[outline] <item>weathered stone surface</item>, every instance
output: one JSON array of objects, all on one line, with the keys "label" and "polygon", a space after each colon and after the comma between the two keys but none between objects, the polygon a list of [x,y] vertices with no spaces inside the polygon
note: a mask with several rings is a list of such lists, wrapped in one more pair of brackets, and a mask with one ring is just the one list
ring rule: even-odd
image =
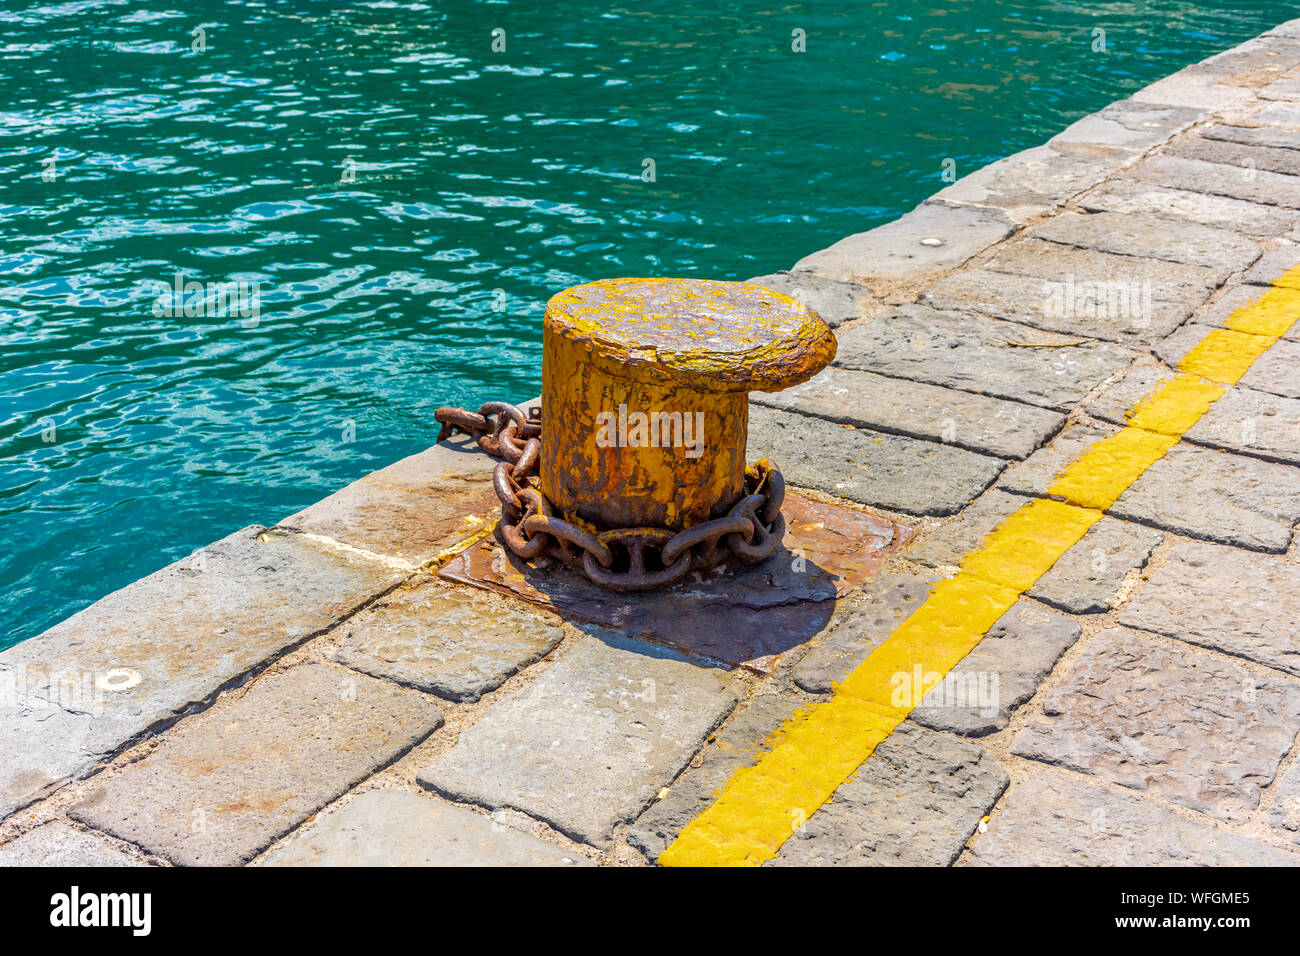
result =
[{"label": "weathered stone surface", "polygon": [[347,545],[418,566],[481,529],[498,502],[490,482],[495,461],[463,435],[370,474],[283,521],[280,527],[321,535]]},{"label": "weathered stone surface", "polygon": [[796,485],[813,488],[873,506],[920,515],[943,515],[957,512],[994,480],[1004,465],[1001,460],[940,443],[846,427],[817,418],[777,411],[751,404],[748,438],[748,459],[769,458],[777,462],[786,480]]},{"label": "weathered stone surface", "polygon": [[1130,788],[1144,790],[1224,820],[1242,820],[1259,802],[1261,788],[1270,784],[1300,730],[1300,684],[1280,679],[1258,679],[1243,666],[1200,651],[1172,646],[1113,628],[1095,636],[1043,701],[1043,716],[1036,718],[1014,738],[1013,753],[1095,775]]},{"label": "weathered stone surface", "polygon": [[768,288],[792,297],[815,311],[834,329],[843,323],[859,318],[873,303],[870,289],[863,285],[831,279],[813,273],[783,271],[773,274],[749,279],[748,282]]},{"label": "weathered stone surface", "polygon": [[[1107,516],[1095,525],[1040,578],[1027,593],[1030,597],[1075,614],[1101,613],[1110,609],[1116,592],[1130,570],[1141,567],[1164,536],[1158,531]],[[1007,517],[1027,503],[1024,497],[991,489],[955,519],[928,533],[907,550],[907,557],[922,564],[939,568],[959,565],[964,557],[981,545],[985,538]]]},{"label": "weathered stone surface", "polygon": [[1166,151],[1168,155],[1230,166],[1240,167],[1249,172],[1258,170],[1295,176],[1300,175],[1300,151],[1259,145],[1249,145],[1218,139],[1209,139],[1196,135],[1192,135],[1170,145]]},{"label": "weathered stone surface", "polygon": [[564,636],[558,618],[478,589],[454,588],[427,582],[388,596],[347,623],[349,637],[333,656],[342,664],[376,677],[387,678],[455,701],[474,701],[529,664],[550,652]]},{"label": "weathered stone surface", "polygon": [[1062,244],[1122,255],[1163,260],[1230,272],[1243,270],[1260,257],[1261,249],[1257,244],[1231,231],[1190,223],[1171,230],[1168,219],[1144,213],[1099,212],[1091,214],[1066,212],[1031,230],[1028,236]]},{"label": "weathered stone surface", "polygon": [[945,866],[953,864],[981,819],[992,808],[1010,782],[1006,772],[977,745],[903,724],[862,764],[855,777],[842,784],[828,802],[815,811],[784,844],[770,866]]},{"label": "weathered stone surface", "polygon": [[[848,237],[799,261],[795,267],[795,272],[811,272],[833,279],[849,282],[876,279],[909,279],[922,274],[957,267],[984,249],[1009,235],[1015,227],[998,211],[954,207],[936,203],[925,203],[898,219],[875,229]],[[922,240],[942,240],[936,245]]]},{"label": "weathered stone surface", "polygon": [[1013,222],[1022,223],[1061,205],[1071,197],[1104,179],[1118,168],[1122,160],[1101,156],[1090,159],[1073,151],[1068,155],[1048,146],[1040,146],[1017,153],[988,165],[962,178],[934,195],[931,201],[966,205],[1002,210]]},{"label": "weathered stone surface", "polygon": [[1103,788],[1076,778],[1038,772],[1013,787],[1002,810],[994,815],[987,833],[977,839],[968,866],[1288,866],[1300,865],[1300,854],[1293,855],[1232,832],[1182,817],[1151,801]]},{"label": "weathered stone surface", "polygon": [[928,596],[934,584],[944,577],[940,574],[904,570],[884,573],[864,587],[862,596],[840,610],[826,632],[819,636],[812,648],[792,670],[791,675],[798,687],[811,693],[823,694],[832,692],[834,684],[841,681],[870,655]]},{"label": "weathered stone surface", "polygon": [[[1300,464],[1300,399],[1287,398],[1238,386],[1231,386],[1184,435],[1185,439],[1200,444],[1258,456],[1292,464]],[[1106,421],[1123,424],[1127,421],[1129,412],[1149,395],[1176,378],[1177,374],[1155,367],[1145,366],[1130,370],[1121,380],[1105,390],[1087,407],[1091,414]]]},{"label": "weathered stone surface", "polygon": [[9,842],[0,846],[0,867],[123,867],[144,865],[99,835],[80,830],[63,822],[56,821],[41,825]]},{"label": "weathered stone surface", "polygon": [[1256,114],[1256,119],[1267,124],[1278,126],[1300,127],[1300,104],[1281,102],[1273,102]]},{"label": "weathered stone surface", "polygon": [[1288,76],[1276,80],[1260,88],[1256,92],[1261,99],[1287,101],[1294,103],[1300,100],[1300,81],[1293,77]]},{"label": "weathered stone surface", "polygon": [[[1265,253],[1243,277],[1243,282],[1255,285],[1270,286],[1286,273],[1300,265],[1300,245],[1289,243]],[[1251,290],[1256,297],[1260,294],[1258,290]],[[1300,149],[1296,155],[1300,158]]]},{"label": "weathered stone surface", "polygon": [[1103,613],[1111,609],[1115,595],[1129,571],[1143,566],[1164,536],[1156,530],[1107,516],[1095,525],[1038,580],[1028,593],[1041,601],[1075,614]]},{"label": "weathered stone surface", "polygon": [[158,749],[123,770],[69,811],[73,818],[145,848],[180,865],[233,865],[247,861],[324,806],[431,733],[443,722],[440,711],[428,697],[392,684],[318,664],[304,664],[254,683],[237,702],[199,715],[194,722],[167,737]]},{"label": "weathered stone surface", "polygon": [[208,700],[223,687],[334,623],[401,580],[402,575],[381,563],[319,544],[300,535],[250,526],[116,592],[47,631],[0,654],[0,681],[17,684],[16,706],[0,699],[0,749],[14,755],[0,766],[0,817],[66,781],[83,775],[126,744]]},{"label": "weathered stone surface", "polygon": [[1147,295],[1141,284],[1116,285],[1109,280],[1081,279],[1071,275],[1049,279],[971,268],[957,271],[936,283],[920,295],[920,302],[940,310],[973,311],[1049,331],[1147,347],[1179,326],[1190,315],[1191,309],[1183,303],[1163,301]]},{"label": "weathered stone surface", "polygon": [[1200,116],[1199,110],[1144,103],[1132,100],[1121,100],[1096,113],[1084,117],[1050,140],[1049,144],[1059,151],[1067,152],[1071,149],[1095,147],[1105,150],[1104,156],[1114,151],[1127,156],[1139,154],[1153,148],[1194,123]]},{"label": "weathered stone surface", "polygon": [[1285,774],[1279,783],[1271,816],[1272,826],[1283,835],[1300,845],[1300,766],[1293,766],[1289,772]]},{"label": "weathered stone surface", "polygon": [[1001,397],[1063,411],[1073,407],[1097,385],[1130,363],[1135,354],[1114,344],[1102,342],[1046,348],[1024,347],[1028,344],[1061,346],[1079,339],[982,316],[940,311],[922,306],[904,306],[840,331],[836,365]]},{"label": "weathered stone surface", "polygon": [[1120,616],[1121,623],[1257,661],[1290,673],[1300,674],[1300,635],[1296,631],[1293,616],[1287,612],[1287,601],[1300,594],[1300,566],[1283,557],[1257,554],[1199,542],[1178,542],[1166,562],[1139,591]]},{"label": "weathered stone surface", "polygon": [[1251,105],[1254,96],[1249,89],[1218,83],[1219,76],[1212,74],[1199,74],[1189,69],[1184,69],[1147,86],[1133,94],[1132,98],[1137,101],[1196,109],[1204,112],[1238,109]]},{"label": "weathered stone surface", "polygon": [[778,393],[752,393],[752,399],[758,404],[793,410],[857,426],[942,442],[971,450],[1012,458],[1025,458],[1061,426],[1065,416],[1052,411],[964,391],[831,366],[807,382]]},{"label": "weathered stone surface", "polygon": [[1266,205],[1294,208],[1300,206],[1300,177],[1260,170],[1244,170],[1239,167],[1163,154],[1154,156],[1133,167],[1128,175],[1136,180],[1162,186],[1228,197]]},{"label": "weathered stone surface", "polygon": [[1268,35],[1261,35],[1245,41],[1227,50],[1187,67],[1185,73],[1199,75],[1203,74],[1221,77],[1236,77],[1233,81],[1254,87],[1269,83],[1271,78],[1282,74],[1298,64],[1297,45],[1288,40]]},{"label": "weathered stone surface", "polygon": [[1064,281],[1071,276],[1076,284],[1103,282],[1148,285],[1153,299],[1199,306],[1227,277],[1231,270],[1222,267],[1211,268],[1074,247],[1035,238],[1027,238],[1006,246],[986,264],[987,269],[1055,281]]},{"label": "weathered stone surface", "polygon": [[[927,692],[910,717],[917,723],[938,730],[947,730],[966,736],[983,736],[1007,727],[1011,714],[1031,698],[1062,654],[1076,641],[1082,627],[1070,618],[1022,599],[1006,612],[973,649],[944,679]],[[917,675],[909,675],[915,687]]]},{"label": "weathered stone surface", "polygon": [[1250,146],[1293,149],[1300,150],[1300,130],[1264,126],[1260,127],[1246,127],[1228,124],[1214,124],[1205,127],[1198,131],[1199,135],[1207,139],[1218,140]]},{"label": "weathered stone surface", "polygon": [[591,866],[590,861],[530,835],[501,825],[483,815],[421,795],[403,791],[380,789],[360,794],[346,805],[319,818],[309,831],[266,855],[264,865],[275,867],[311,866],[364,867]]},{"label": "weathered stone surface", "polygon": [[[1194,537],[1265,551],[1283,552],[1289,542],[1291,529],[1300,517],[1300,474],[1291,466],[1225,453],[1181,442],[1144,472],[1120,497],[1110,510],[1111,515]],[[1095,442],[1119,430],[1113,426],[1080,425],[1069,425],[1052,443],[1022,462],[1012,466],[999,480],[1000,487],[1023,494],[1045,495],[1055,476]]]},{"label": "weathered stone surface", "polygon": [[1293,229],[1300,216],[1295,210],[1184,189],[1166,188],[1157,183],[1141,182],[1126,178],[1109,181],[1077,198],[1075,203],[1086,210],[1153,214],[1169,218],[1175,223],[1184,220],[1226,229],[1253,236],[1280,236]]},{"label": "weathered stone surface", "polygon": [[585,638],[523,690],[494,704],[474,725],[462,731],[454,748],[419,775],[421,784],[447,798],[491,808],[510,807],[547,822],[572,838],[599,846],[608,846],[614,828],[639,816],[663,786],[671,782],[736,703],[738,684],[734,676],[690,662],[668,650],[611,635]]},{"label": "weathered stone surface", "polygon": [[[1300,398],[1300,375],[1295,374],[1300,365],[1300,341],[1285,337],[1270,346],[1256,359],[1239,381],[1239,385],[1291,398]],[[1165,362],[1176,367],[1187,353],[1205,338],[1206,330],[1197,323],[1177,330],[1157,345],[1154,352]]]},{"label": "weathered stone surface", "polygon": [[547,559],[529,563],[515,556],[491,536],[450,561],[438,572],[441,578],[514,595],[555,610],[568,620],[584,621],[724,663],[739,665],[760,673],[772,673],[782,653],[802,644],[825,628],[838,600],[875,575],[884,560],[911,540],[912,529],[882,517],[787,491],[782,511],[787,526],[782,545],[771,557],[721,578],[697,581],[693,575],[666,590],[619,594],[617,599],[581,574]]},{"label": "weathered stone surface", "polygon": [[690,767],[669,788],[667,795],[653,803],[634,823],[627,833],[627,842],[639,850],[652,862],[674,841],[687,824],[709,806],[735,770],[756,762],[767,749],[770,736],[794,713],[804,705],[797,698],[780,694],[766,694],[752,699],[738,708],[736,713],[691,762]]}]

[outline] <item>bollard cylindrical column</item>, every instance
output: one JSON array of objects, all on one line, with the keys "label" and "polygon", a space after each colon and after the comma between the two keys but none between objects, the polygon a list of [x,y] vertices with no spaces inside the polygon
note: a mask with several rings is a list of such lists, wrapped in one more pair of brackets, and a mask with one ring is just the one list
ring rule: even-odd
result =
[{"label": "bollard cylindrical column", "polygon": [[749,390],[778,391],[808,379],[833,359],[837,344],[828,326],[815,312],[788,296],[752,284],[688,279],[609,279],[567,289],[549,300],[544,320],[543,399],[545,426],[540,459],[541,491],[561,514],[606,528],[657,526],[677,531],[724,514],[741,496],[744,486]]}]

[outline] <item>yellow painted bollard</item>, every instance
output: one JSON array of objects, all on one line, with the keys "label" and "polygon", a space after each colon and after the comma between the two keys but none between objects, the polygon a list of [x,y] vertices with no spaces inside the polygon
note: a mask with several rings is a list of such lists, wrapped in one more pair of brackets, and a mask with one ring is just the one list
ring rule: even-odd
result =
[{"label": "yellow painted bollard", "polygon": [[834,358],[837,343],[828,326],[815,312],[788,296],[752,284],[688,279],[609,279],[568,289],[549,300],[544,319],[543,394],[545,429],[540,458],[540,489],[560,514],[606,528],[657,526],[677,532],[726,513],[744,492],[748,391],[779,391],[809,379]]}]

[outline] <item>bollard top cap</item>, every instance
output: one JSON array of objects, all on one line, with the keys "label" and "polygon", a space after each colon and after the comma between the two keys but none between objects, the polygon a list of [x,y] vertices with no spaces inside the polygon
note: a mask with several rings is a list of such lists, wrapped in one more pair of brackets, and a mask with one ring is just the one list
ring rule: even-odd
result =
[{"label": "bollard top cap", "polygon": [[548,333],[589,344],[591,361],[609,373],[711,391],[778,391],[810,379],[836,356],[837,341],[827,324],[816,312],[786,295],[749,283],[693,279],[621,278],[603,280],[566,289],[553,297],[546,306],[545,327]]}]

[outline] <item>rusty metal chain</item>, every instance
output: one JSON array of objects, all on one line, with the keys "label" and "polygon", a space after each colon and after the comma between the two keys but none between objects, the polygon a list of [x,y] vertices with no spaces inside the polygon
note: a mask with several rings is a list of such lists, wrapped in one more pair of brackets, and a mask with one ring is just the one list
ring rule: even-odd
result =
[{"label": "rusty metal chain", "polygon": [[494,469],[493,484],[503,509],[498,529],[502,541],[519,557],[529,560],[545,555],[557,559],[602,586],[617,591],[642,591],[670,586],[694,570],[711,572],[730,564],[748,564],[762,560],[778,550],[786,528],[781,510],[786,486],[779,470],[765,459],[746,469],[746,493],[725,515],[677,532],[657,527],[633,527],[594,532],[560,516],[534,483],[538,475],[542,423],[540,408],[534,407],[527,412],[507,402],[488,402],[476,412],[447,406],[436,410],[435,419],[440,423],[439,442],[458,433],[470,435],[484,452],[503,459]]}]

